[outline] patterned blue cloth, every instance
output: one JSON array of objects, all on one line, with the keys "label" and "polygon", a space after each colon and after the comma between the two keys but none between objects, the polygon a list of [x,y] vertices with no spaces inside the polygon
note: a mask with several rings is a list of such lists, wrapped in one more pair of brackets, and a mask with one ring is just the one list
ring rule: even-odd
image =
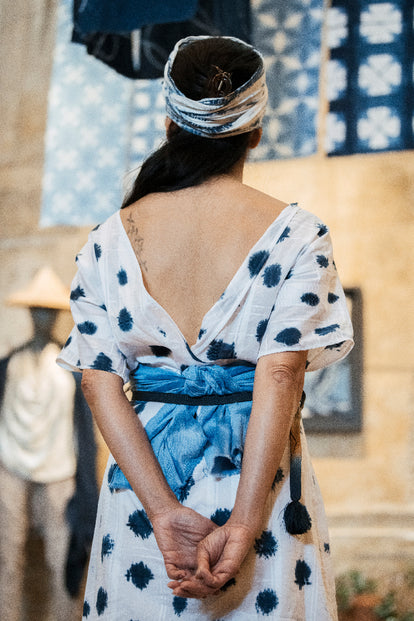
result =
[{"label": "patterned blue cloth", "polygon": [[327,95],[330,102],[326,133],[326,149],[329,155],[337,155],[414,148],[413,129],[413,111],[414,107],[413,76],[414,45],[413,28],[413,0],[391,0],[384,2],[365,0],[350,2],[343,0],[333,0],[328,17],[328,44],[330,48],[330,58],[327,70]]},{"label": "patterned blue cloth", "polygon": [[251,161],[258,161],[289,158],[309,155],[317,151],[317,119],[319,111],[319,82],[321,55],[321,36],[324,13],[323,8],[323,0],[291,0],[287,2],[271,0],[252,0],[252,44],[264,55],[269,93],[268,107],[263,126],[263,137],[260,144],[252,153]]},{"label": "patterned blue cloth", "polygon": [[[195,468],[204,456],[208,471],[223,476],[240,472],[244,441],[251,408],[251,401],[206,406],[166,404],[148,422],[145,427],[146,432],[169,485],[178,497],[187,486]],[[140,364],[137,369],[131,376],[132,387],[141,390],[195,396],[232,394],[237,392],[252,391],[255,370],[254,366],[191,365],[184,369],[181,374],[173,370]],[[131,489],[130,484],[117,464],[112,471],[109,485],[111,489]],[[137,401],[136,408],[137,414],[142,408],[142,403]],[[186,442],[182,441],[184,431]]]},{"label": "patterned blue cloth", "polygon": [[48,119],[45,143],[45,159],[43,185],[43,200],[40,226],[52,226],[62,224],[78,225],[95,224],[110,215],[119,207],[123,194],[122,181],[126,166],[129,137],[129,114],[132,95],[132,83],[84,52],[80,46],[70,43],[71,33],[71,13],[69,0],[61,0],[58,10],[57,37],[48,106]]}]

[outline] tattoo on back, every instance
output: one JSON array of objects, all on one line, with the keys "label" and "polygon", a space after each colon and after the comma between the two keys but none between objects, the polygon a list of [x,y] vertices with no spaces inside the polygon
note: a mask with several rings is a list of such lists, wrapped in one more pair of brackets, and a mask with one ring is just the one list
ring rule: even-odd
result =
[{"label": "tattoo on back", "polygon": [[127,219],[127,234],[131,242],[134,251],[137,257],[140,267],[146,272],[148,272],[147,264],[142,255],[143,251],[144,238],[140,234],[138,227],[130,213]]}]

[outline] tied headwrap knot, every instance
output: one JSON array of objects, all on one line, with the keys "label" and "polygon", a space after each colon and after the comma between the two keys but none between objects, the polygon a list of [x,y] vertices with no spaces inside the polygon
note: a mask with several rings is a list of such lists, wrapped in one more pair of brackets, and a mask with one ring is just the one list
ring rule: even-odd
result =
[{"label": "tied headwrap knot", "polygon": [[[212,38],[207,36],[199,36],[184,38],[178,42],[171,53],[165,67],[163,87],[166,100],[166,113],[181,128],[191,133],[210,138],[217,138],[230,136],[248,132],[260,126],[264,115],[268,96],[263,63],[246,83],[228,94],[212,98],[204,98],[200,100],[194,100],[187,97],[178,89],[171,75],[171,71],[176,55],[180,49],[198,40]],[[221,70],[212,78],[217,81],[217,85],[223,87],[231,78],[227,72]],[[252,47],[239,39],[232,37],[222,37],[236,42],[255,51],[261,59],[260,53]]]}]

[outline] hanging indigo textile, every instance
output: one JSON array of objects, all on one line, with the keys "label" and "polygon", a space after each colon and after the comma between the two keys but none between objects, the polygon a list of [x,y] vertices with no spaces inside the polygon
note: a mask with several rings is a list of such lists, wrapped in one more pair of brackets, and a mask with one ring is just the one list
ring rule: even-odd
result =
[{"label": "hanging indigo textile", "polygon": [[142,27],[139,31],[134,30],[136,21],[132,19],[129,27],[123,32],[103,32],[83,33],[79,28],[77,19],[83,0],[75,0],[74,9],[74,26],[72,41],[86,46],[88,52],[126,77],[134,79],[148,79],[161,78],[169,54],[178,40],[191,35],[222,35],[235,36],[250,43],[250,0],[199,0],[197,12],[187,19],[185,12],[181,10],[181,18],[173,23],[151,23]]},{"label": "hanging indigo textile", "polygon": [[196,13],[198,0],[153,0],[149,1],[131,0],[74,0],[74,23],[76,31],[84,33],[103,32],[117,33],[130,32],[148,24],[170,23],[191,18]]},{"label": "hanging indigo textile", "polygon": [[319,110],[319,81],[321,57],[321,34],[324,15],[324,0],[252,0],[252,43],[264,55],[269,93],[268,109],[264,121],[262,141],[252,154],[252,160],[257,161],[304,156],[317,152],[317,121]]},{"label": "hanging indigo textile", "polygon": [[326,149],[329,155],[337,155],[407,149],[414,148],[413,129],[414,94],[412,73],[414,56],[413,17],[414,0],[389,0],[385,2],[362,0],[351,2],[344,0],[333,0],[328,16],[328,45],[330,49],[330,59],[328,64],[326,89],[329,102],[326,133]]},{"label": "hanging indigo textile", "polygon": [[80,47],[70,43],[72,20],[70,0],[61,0],[58,9],[58,17],[56,43],[49,95],[47,127],[46,133],[41,226],[97,224],[119,208],[122,197],[122,181],[125,170],[129,135],[129,118],[132,84],[95,59],[87,56]]}]

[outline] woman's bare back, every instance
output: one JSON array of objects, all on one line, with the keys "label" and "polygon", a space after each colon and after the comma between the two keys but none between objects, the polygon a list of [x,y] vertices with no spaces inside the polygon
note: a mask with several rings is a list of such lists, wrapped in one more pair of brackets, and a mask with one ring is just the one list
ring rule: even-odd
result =
[{"label": "woman's bare back", "polygon": [[286,206],[286,204],[243,184],[235,178],[227,176],[190,188],[170,193],[151,194],[121,211],[121,219],[141,268],[145,285],[150,295],[162,306],[176,323],[189,345],[195,343],[204,316],[220,297],[252,247]]}]

